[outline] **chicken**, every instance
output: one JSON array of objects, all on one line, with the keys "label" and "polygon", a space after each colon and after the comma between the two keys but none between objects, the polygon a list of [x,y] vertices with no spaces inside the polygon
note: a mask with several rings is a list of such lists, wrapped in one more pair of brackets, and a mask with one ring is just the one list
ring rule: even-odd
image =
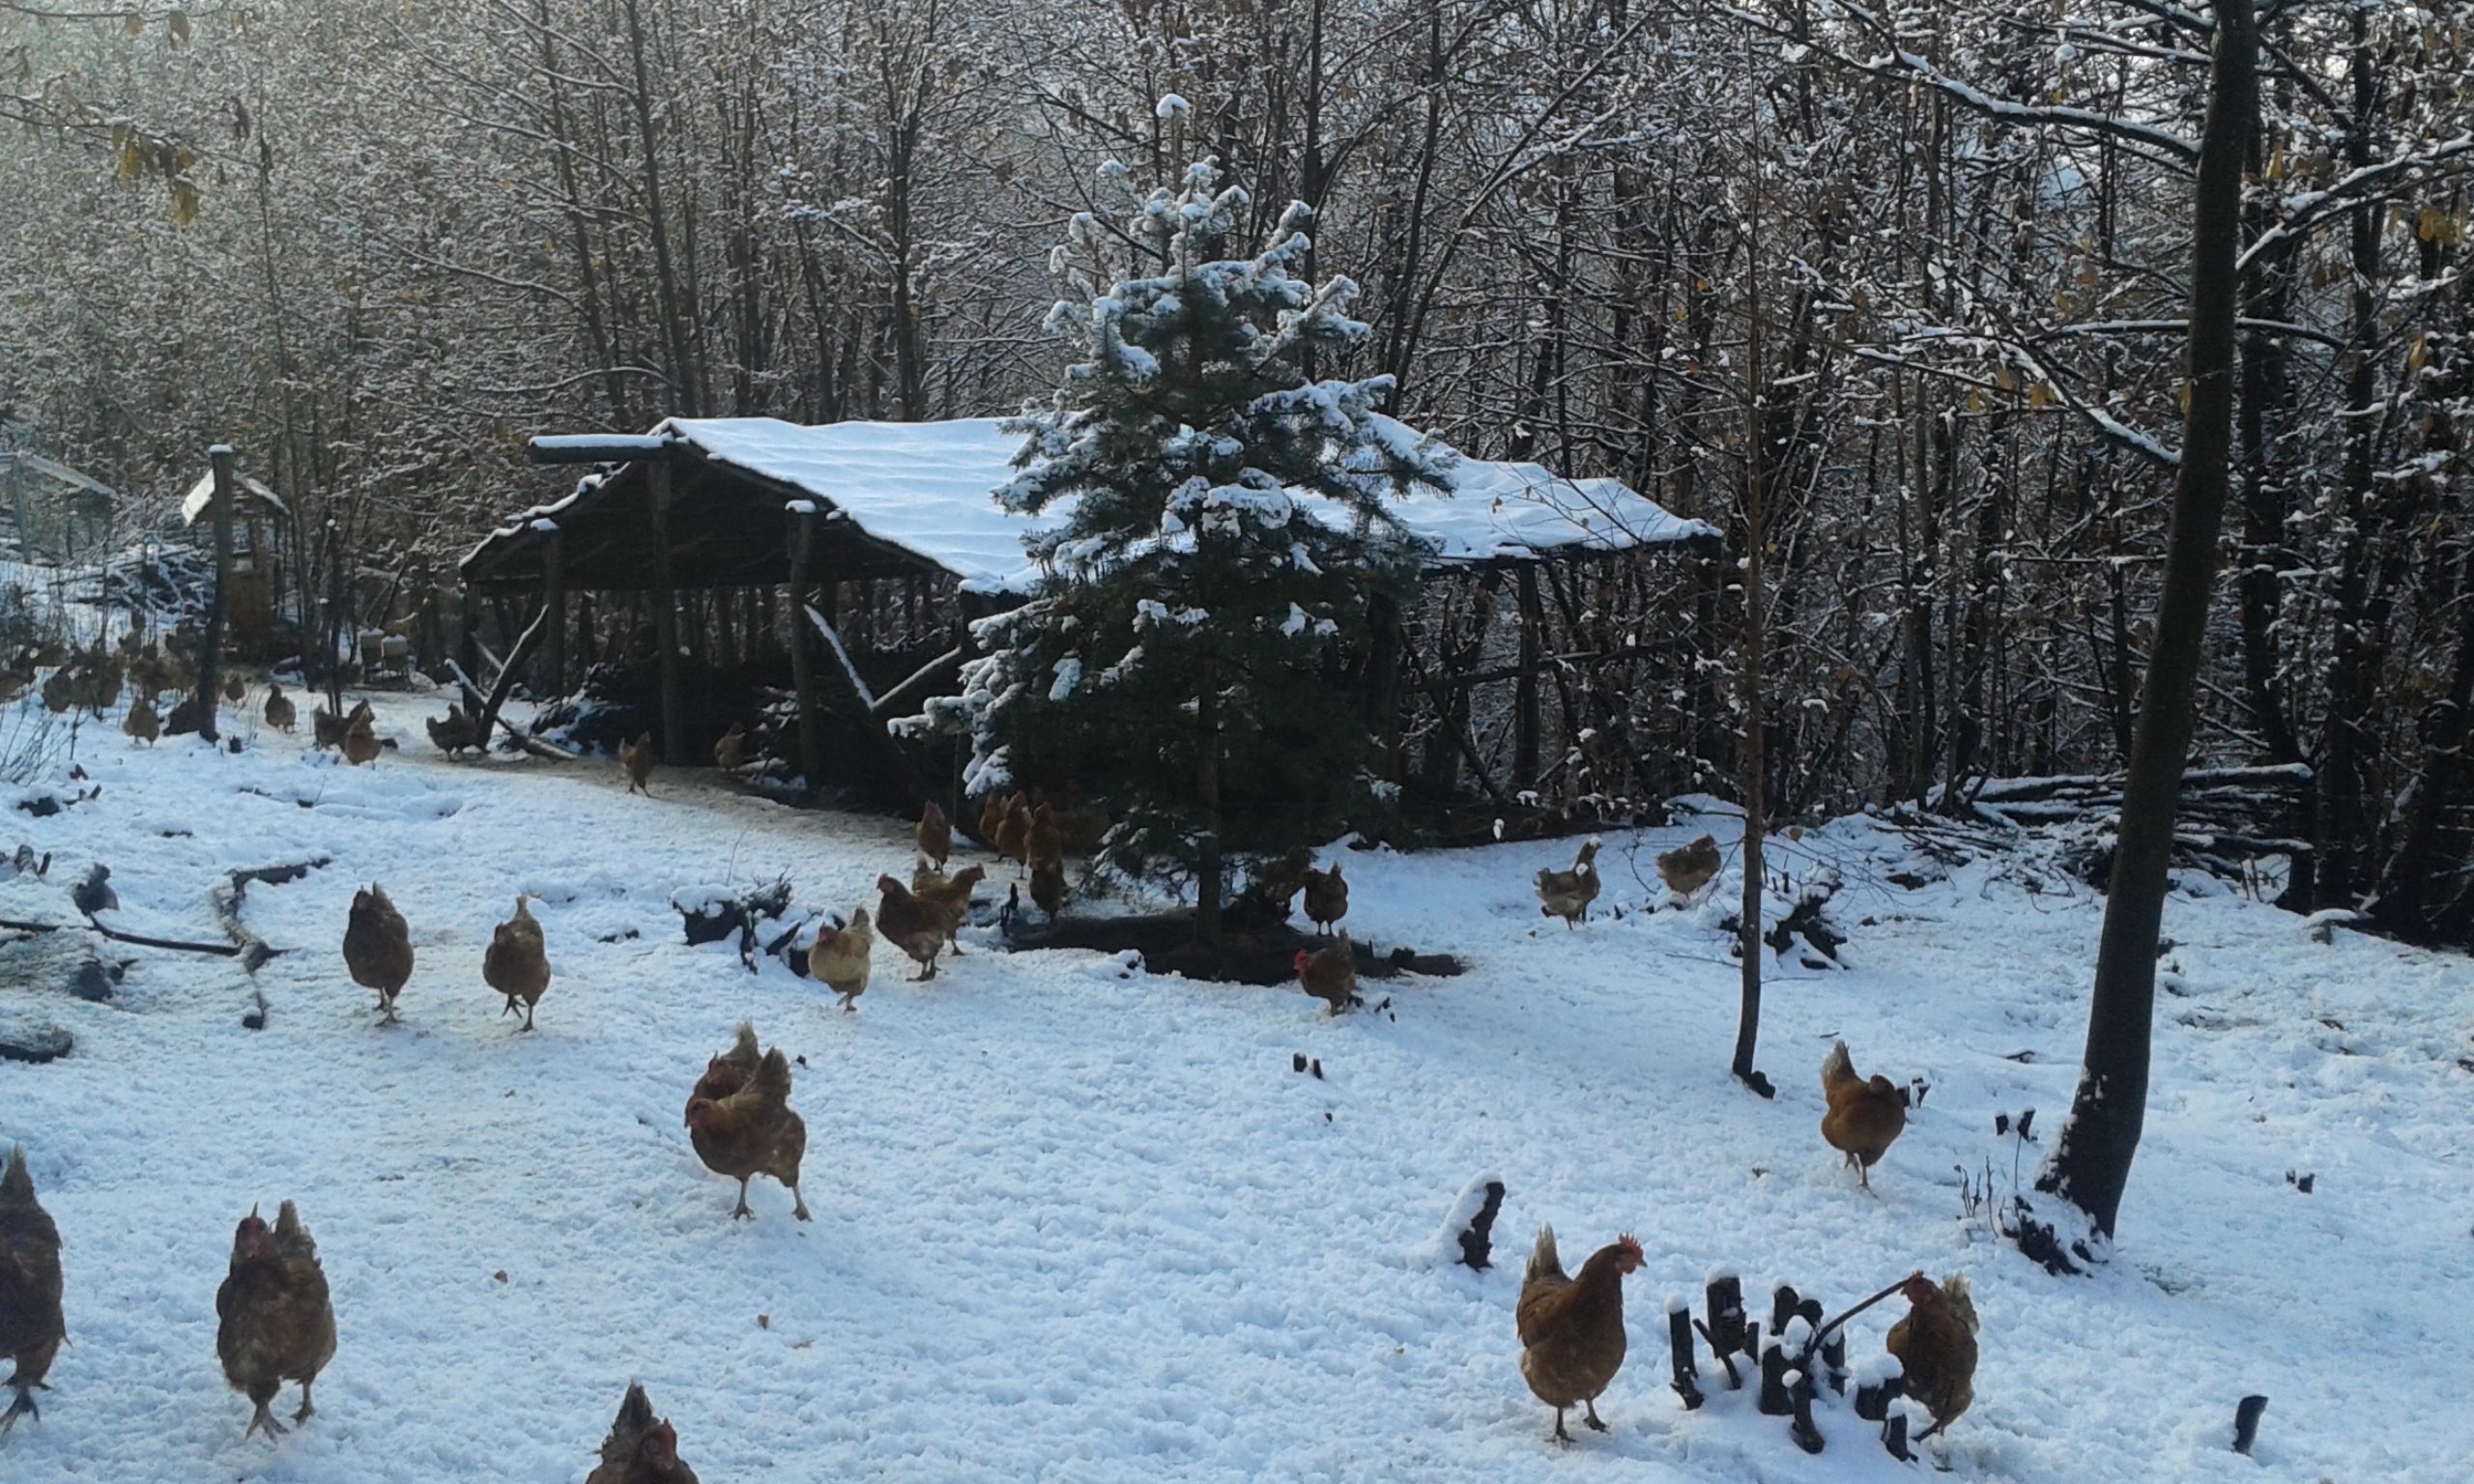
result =
[{"label": "chicken", "polygon": [[1306,874],[1312,865],[1312,853],[1303,846],[1294,848],[1279,860],[1267,863],[1254,871],[1240,898],[1249,914],[1268,923],[1284,922],[1289,915],[1295,899],[1305,886]]},{"label": "chicken", "polygon": [[347,723],[341,742],[341,750],[348,762],[356,766],[374,761],[380,755],[382,747],[374,732],[371,717],[364,711]]},{"label": "chicken", "polygon": [[60,1238],[55,1224],[38,1201],[22,1146],[14,1148],[0,1178],[0,1357],[12,1361],[13,1372],[4,1384],[14,1388],[15,1397],[0,1418],[0,1438],[12,1430],[19,1416],[41,1417],[30,1392],[37,1387],[47,1389],[44,1378],[65,1337]]},{"label": "chicken", "polygon": [[221,689],[224,699],[228,702],[237,706],[245,699],[246,686],[239,673],[235,671],[228,674]]},{"label": "chicken", "polygon": [[986,877],[986,868],[975,865],[966,868],[949,879],[922,868],[914,871],[910,892],[915,899],[935,905],[943,915],[947,943],[957,957],[963,956],[958,939],[959,928],[968,922],[971,893]]},{"label": "chicken", "polygon": [[1294,971],[1306,992],[1325,1002],[1334,1015],[1345,1013],[1356,1000],[1356,972],[1353,943],[1343,929],[1331,946],[1315,951],[1298,950],[1294,959]]},{"label": "chicken", "polygon": [[588,1475],[584,1484],[698,1484],[697,1474],[677,1457],[676,1431],[666,1419],[656,1420],[642,1384],[632,1384],[602,1448],[599,1465]]},{"label": "chicken", "polygon": [[992,791],[983,797],[979,818],[977,834],[981,842],[992,848],[1008,812],[1006,795]]},{"label": "chicken", "polygon": [[1044,861],[1063,861],[1064,845],[1055,809],[1051,803],[1043,801],[1032,812],[1026,837],[1025,851],[1026,864],[1034,868]]},{"label": "chicken", "polygon": [[288,734],[297,728],[297,707],[294,701],[285,696],[279,686],[271,682],[264,705],[264,718],[266,725],[273,728]]},{"label": "chicken", "polygon": [[1972,1378],[1978,1361],[1977,1322],[1970,1283],[1964,1275],[1952,1274],[1938,1288],[1919,1271],[1908,1279],[1901,1292],[1911,1304],[1910,1313],[1889,1329],[1886,1351],[1900,1360],[1905,1378],[1905,1394],[1921,1404],[1934,1420],[1919,1439],[1943,1430],[1969,1410],[1972,1400]]},{"label": "chicken", "polygon": [[792,1082],[788,1056],[777,1046],[767,1051],[747,1083],[720,1099],[691,1098],[684,1114],[696,1153],[709,1170],[740,1181],[740,1192],[734,1218],[753,1217],[746,1200],[747,1184],[756,1174],[769,1175],[793,1192],[795,1217],[803,1221],[811,1219],[798,1187],[806,1137],[803,1120],[787,1106]]},{"label": "chicken", "polygon": [[407,923],[378,884],[355,893],[342,950],[354,983],[379,992],[383,1024],[396,1023],[395,1002],[415,966]]},{"label": "chicken", "polygon": [[320,1371],[335,1353],[336,1329],[329,1290],[312,1238],[301,1221],[293,1201],[283,1201],[272,1234],[254,1208],[237,1229],[228,1273],[216,1294],[217,1350],[230,1387],[248,1396],[255,1408],[244,1440],[263,1427],[271,1439],[286,1430],[270,1413],[270,1404],[284,1382],[299,1382],[302,1402],[293,1420],[300,1424],[315,1413],[310,1391]]},{"label": "chicken", "polygon": [[1025,795],[1018,791],[1012,796],[994,836],[994,848],[1001,859],[1014,862],[1027,870],[1027,853],[1031,817]]},{"label": "chicken", "polygon": [[841,1008],[847,1013],[855,1011],[855,1001],[865,990],[870,980],[875,935],[867,909],[855,908],[847,927],[837,929],[829,926],[821,926],[808,952],[809,973],[841,996]]},{"label": "chicken", "polygon": [[1344,918],[1348,910],[1348,888],[1338,861],[1328,870],[1318,871],[1309,867],[1303,873],[1304,905],[1308,917],[1320,932],[1329,933],[1332,925]]},{"label": "chicken", "polygon": [[691,1092],[690,1103],[700,1099],[718,1100],[737,1091],[751,1079],[762,1063],[761,1046],[751,1022],[742,1022],[735,1028],[733,1049],[709,1059],[706,1070]]},{"label": "chicken", "polygon": [[1880,1160],[1906,1127],[1907,1101],[1903,1091],[1880,1073],[1863,1080],[1855,1071],[1847,1043],[1840,1040],[1826,1059],[1820,1075],[1828,1106],[1821,1125],[1825,1140],[1845,1155],[1845,1162],[1858,1166],[1860,1184],[1869,1190],[1869,1167]]},{"label": "chicken", "polygon": [[948,938],[945,910],[940,900],[920,899],[890,874],[880,875],[877,884],[881,897],[876,920],[877,930],[923,967],[922,982],[935,978],[936,958],[940,956]]},{"label": "chicken", "polygon": [[952,852],[952,830],[949,820],[939,806],[933,800],[924,802],[920,817],[914,829],[914,842],[919,856],[928,861],[938,870],[942,870]]},{"label": "chicken", "polygon": [[1656,863],[1660,876],[1671,892],[1679,897],[1688,898],[1716,876],[1722,867],[1722,859],[1712,836],[1705,835],[1684,846],[1659,854]]},{"label": "chicken", "polygon": [[649,795],[648,781],[655,760],[651,733],[647,730],[643,732],[632,742],[622,741],[618,749],[618,761],[628,781],[628,792]]},{"label": "chicken", "polygon": [[744,762],[747,740],[746,728],[742,722],[734,721],[724,735],[715,742],[712,753],[715,767],[726,773],[735,772]]},{"label": "chicken", "polygon": [[160,720],[150,697],[141,693],[133,698],[125,717],[122,728],[133,741],[143,741],[153,746],[160,736]]},{"label": "chicken", "polygon": [[549,985],[551,976],[541,927],[529,913],[529,896],[520,893],[515,899],[514,917],[497,926],[482,961],[485,984],[505,997],[503,1015],[514,1013],[521,1000],[526,1018],[519,1030],[528,1032],[534,1029],[534,1010]]},{"label": "chicken", "polygon": [[1065,869],[1061,860],[1040,859],[1032,867],[1029,885],[1032,899],[1044,912],[1050,923],[1054,922],[1067,897],[1067,884]]},{"label": "chicken", "polygon": [[350,713],[339,716],[321,706],[313,707],[313,738],[316,748],[341,748],[349,728],[354,723],[370,720],[373,715],[366,701],[356,702]]},{"label": "chicken", "polygon": [[1568,928],[1586,921],[1589,907],[1600,891],[1600,877],[1594,861],[1600,846],[1597,839],[1590,839],[1580,848],[1573,867],[1568,870],[1539,870],[1536,879],[1537,891],[1541,903],[1541,915],[1565,919]]},{"label": "chicken", "polygon": [[451,757],[464,751],[479,751],[484,741],[474,719],[465,713],[459,703],[450,702],[448,713],[445,719],[424,718],[425,728],[434,746]]},{"label": "chicken", "polygon": [[1576,1277],[1564,1273],[1551,1226],[1541,1226],[1517,1301],[1516,1327],[1523,1350],[1519,1366],[1534,1394],[1556,1411],[1555,1440],[1569,1442],[1563,1413],[1573,1404],[1586,1407],[1585,1424],[1597,1431],[1607,1430],[1593,1405],[1621,1368],[1627,1349],[1623,1311],[1622,1279],[1641,1267],[1646,1259],[1640,1244],[1628,1233],[1590,1256]]}]

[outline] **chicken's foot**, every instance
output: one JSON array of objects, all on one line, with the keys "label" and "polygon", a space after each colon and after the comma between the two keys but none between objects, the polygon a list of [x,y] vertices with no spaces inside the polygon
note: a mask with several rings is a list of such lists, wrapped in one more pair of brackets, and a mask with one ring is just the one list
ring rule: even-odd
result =
[{"label": "chicken's foot", "polygon": [[742,1177],[737,1204],[731,1215],[735,1219],[752,1219],[754,1213],[746,1199],[748,1181]]},{"label": "chicken's foot", "polygon": [[245,1442],[261,1428],[266,1431],[271,1441],[288,1430],[274,1418],[270,1410],[269,1402],[257,1402],[253,1415],[244,1434]]},{"label": "chicken's foot", "polygon": [[303,1423],[316,1413],[311,1398],[311,1388],[314,1384],[314,1380],[302,1383],[302,1405],[294,1414],[293,1419],[296,1424]]},{"label": "chicken's foot", "polygon": [[811,1215],[804,1204],[803,1197],[795,1184],[791,1186],[794,1199],[794,1217],[801,1221],[811,1221]]},{"label": "chicken's foot", "polygon": [[1595,1413],[1594,1398],[1585,1400],[1585,1424],[1593,1430],[1602,1432],[1608,1431],[1608,1425]]},{"label": "chicken's foot", "polygon": [[15,1389],[15,1398],[5,1412],[0,1413],[0,1437],[6,1437],[20,1416],[33,1417],[40,1421],[40,1412],[31,1395],[31,1386],[21,1383],[13,1383]]},{"label": "chicken's foot", "polygon": [[1555,1428],[1549,1440],[1568,1446],[1573,1441],[1566,1429],[1564,1419],[1565,1408],[1559,1407],[1555,1409]]}]

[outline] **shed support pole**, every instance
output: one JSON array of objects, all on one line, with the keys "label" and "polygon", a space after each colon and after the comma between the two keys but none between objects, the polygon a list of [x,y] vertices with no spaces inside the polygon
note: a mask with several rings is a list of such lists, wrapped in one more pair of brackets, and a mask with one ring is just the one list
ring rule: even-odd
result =
[{"label": "shed support pole", "polygon": [[813,641],[808,632],[809,573],[817,516],[813,508],[794,512],[790,581],[790,628],[788,637],[798,714],[798,741],[801,775],[808,788],[814,790],[821,781],[821,729],[813,659]]},{"label": "shed support pole", "polygon": [[1539,780],[1540,728],[1539,676],[1545,618],[1539,598],[1535,566],[1521,565],[1516,578],[1520,624],[1519,664],[1516,685],[1514,759],[1511,779],[1515,791],[1533,787]]},{"label": "shed support pole", "polygon": [[217,716],[221,701],[219,670],[226,628],[234,553],[233,515],[236,492],[233,474],[234,449],[220,442],[209,449],[214,489],[213,528],[216,561],[216,579],[199,653],[196,700],[200,718],[199,733],[211,743],[218,738]]},{"label": "shed support pole", "polygon": [[659,688],[661,743],[665,761],[673,766],[688,766],[687,732],[682,704],[677,604],[672,570],[670,519],[674,472],[667,458],[656,458],[647,462],[651,510],[655,589],[654,598]]},{"label": "shed support pole", "polygon": [[562,533],[555,529],[548,533],[544,558],[545,580],[544,605],[548,625],[544,638],[545,647],[543,697],[546,700],[565,695],[566,654],[566,590],[562,557]]}]

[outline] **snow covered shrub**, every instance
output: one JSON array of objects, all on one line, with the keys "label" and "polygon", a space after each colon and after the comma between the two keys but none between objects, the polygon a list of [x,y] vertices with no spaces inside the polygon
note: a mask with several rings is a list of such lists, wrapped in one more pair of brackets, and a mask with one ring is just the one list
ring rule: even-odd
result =
[{"label": "snow covered shrub", "polygon": [[1136,197],[1116,165],[1102,174],[1131,204],[1121,235],[1082,214],[1050,263],[1069,292],[1047,322],[1081,355],[1050,400],[1010,425],[1029,438],[1002,499],[1016,511],[1050,517],[1028,547],[1046,575],[1029,604],[978,626],[989,654],[966,671],[961,696],[930,708],[930,720],[967,728],[972,737],[971,791],[1012,785],[1078,787],[1116,819],[1110,863],[1133,873],[1194,881],[1211,929],[1227,862],[1331,838],[1376,807],[1354,667],[1365,652],[1368,600],[1406,592],[1417,556],[1386,507],[1386,497],[1441,477],[1451,456],[1376,413],[1390,380],[1313,380],[1309,368],[1364,339],[1367,327],[1342,313],[1357,290],[1345,277],[1314,284],[1294,275],[1309,249],[1307,208],[1293,204],[1253,256],[1233,255],[1249,198],[1206,162],[1190,167],[1180,187]]}]

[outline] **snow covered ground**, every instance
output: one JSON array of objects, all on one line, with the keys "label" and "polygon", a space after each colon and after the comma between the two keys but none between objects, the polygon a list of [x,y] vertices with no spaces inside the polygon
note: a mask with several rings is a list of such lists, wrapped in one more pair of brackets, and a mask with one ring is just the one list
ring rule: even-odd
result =
[{"label": "snow covered ground", "polygon": [[[403,751],[353,771],[268,733],[235,756],[185,738],[151,752],[89,728],[78,753],[101,795],[38,820],[0,788],[0,847],[54,851],[54,879],[105,860],[133,930],[213,940],[208,887],[223,869],[332,856],[299,883],[252,888],[245,920],[285,954],[260,972],[270,1025],[241,1027],[249,985],[230,961],[138,949],[118,1000],[97,1006],[14,985],[0,998],[73,1029],[77,1054],[43,1068],[0,1063],[0,1143],[21,1139],[66,1242],[69,1334],[42,1416],[0,1445],[8,1480],[579,1480],[631,1378],[641,1378],[704,1479],[1864,1480],[1908,1476],[1844,1410],[1824,1412],[1828,1452],[1809,1459],[1738,1395],[1687,1415],[1665,1386],[1662,1307],[1721,1264],[1740,1270],[1757,1312],[1780,1279],[1840,1306],[1915,1268],[1971,1274],[1984,1327],[1975,1407],[1946,1440],[1957,1474],[2043,1484],[2241,1479],[2463,1480],[2474,1447],[2465,1327],[2474,1296],[2474,963],[2308,926],[2219,888],[2173,900],[2152,1112],[2114,1265],[2092,1280],[2049,1278],[1962,1217],[1957,1168],[2012,1168],[1993,1114],[2034,1107],[2050,1139],[2074,1077],[2099,903],[2068,880],[1978,864],[1911,891],[1886,879],[1914,862],[1861,820],[1775,842],[1797,871],[1834,862],[1850,971],[1776,970],[1761,1057],[1782,1091],[1763,1103],[1726,1078],[1736,984],[1712,906],[1654,911],[1654,854],[1725,819],[1609,837],[1598,919],[1575,933],[1539,917],[1530,879],[1571,842],[1348,860],[1358,938],[1464,956],[1468,975],[1366,986],[1394,1010],[1327,1021],[1302,993],[1153,979],[1093,954],[972,952],[923,986],[880,945],[875,985],[849,1017],[818,985],[678,941],[674,888],[790,873],[802,902],[846,910],[909,853],[898,822],[791,811],[668,771],[631,799],[613,766],[440,759],[405,698],[380,706]],[[321,1243],[342,1337],[313,1421],[275,1445],[241,1440],[247,1410],[217,1371],[213,1299],[239,1215],[294,1197]],[[1599,1408],[1613,1429],[1560,1450],[1516,1371],[1511,1308],[1531,1232],[1552,1220],[1571,1260],[1630,1229],[1650,1257],[1628,1287],[1633,1357]],[[729,1220],[733,1184],[701,1169],[679,1124],[688,1085],[744,1016],[799,1057],[811,1225],[761,1181],[752,1223]],[[1864,1194],[1819,1137],[1818,1062],[1843,1035],[1862,1070],[1928,1080],[1930,1095]],[[379,880],[410,919],[419,959],[399,1029],[382,1030],[336,951],[354,886]],[[532,1036],[517,1035],[478,978],[482,948],[517,891],[537,892],[557,977]],[[1509,1184],[1491,1272],[1436,1264],[1437,1225],[1466,1182],[1491,1173]],[[2236,1399],[2272,1398],[2255,1459],[2226,1448]],[[1856,1320],[1851,1356],[1877,1353],[1895,1302]]]}]

